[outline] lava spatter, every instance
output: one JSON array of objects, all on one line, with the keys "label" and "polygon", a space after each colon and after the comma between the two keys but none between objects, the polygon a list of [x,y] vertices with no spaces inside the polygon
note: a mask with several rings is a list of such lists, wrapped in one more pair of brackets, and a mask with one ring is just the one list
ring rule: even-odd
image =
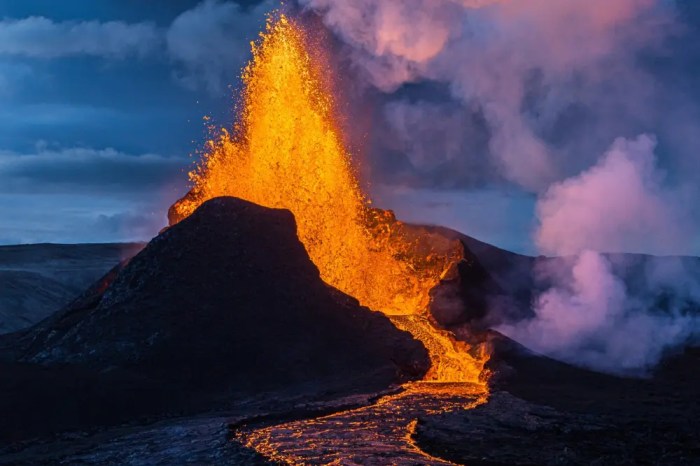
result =
[{"label": "lava spatter", "polygon": [[199,167],[189,174],[194,188],[171,208],[170,216],[172,224],[188,216],[204,201],[219,196],[234,196],[268,207],[289,209],[296,218],[299,236],[325,282],[358,299],[361,304],[389,315],[395,325],[422,341],[430,353],[432,368],[425,377],[428,382],[466,382],[479,385],[486,391],[483,368],[488,356],[484,351],[473,351],[467,344],[455,340],[450,333],[436,327],[427,312],[431,289],[438,285],[451,266],[463,257],[460,244],[407,228],[389,212],[373,208],[367,196],[362,192],[353,168],[351,155],[345,147],[327,74],[330,68],[301,25],[283,14],[268,19],[266,30],[252,47],[253,58],[243,72],[243,88],[238,122],[231,131],[224,130],[207,144],[207,153]]}]

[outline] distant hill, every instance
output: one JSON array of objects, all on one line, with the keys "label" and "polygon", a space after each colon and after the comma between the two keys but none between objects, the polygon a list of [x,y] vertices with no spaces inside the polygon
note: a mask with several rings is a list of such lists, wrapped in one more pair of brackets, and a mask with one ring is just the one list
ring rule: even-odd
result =
[{"label": "distant hill", "polygon": [[[26,328],[40,321],[66,305],[120,262],[134,255],[145,246],[140,243],[77,245],[41,244],[10,246],[0,246],[0,334],[8,333]],[[517,320],[531,315],[531,302],[536,293],[546,290],[550,285],[545,278],[537,276],[537,265],[563,260],[559,258],[533,257],[510,252],[451,229],[435,226],[418,226],[461,241],[471,262],[470,267],[461,270],[464,299],[472,313],[460,320],[483,320],[483,325],[488,326],[505,318]],[[659,257],[640,254],[608,254],[617,276],[621,277],[631,293],[636,296],[653,293],[661,305],[668,300],[668,290],[659,290],[648,283],[646,270],[652,266],[662,269],[683,268],[687,273],[688,278],[700,284],[700,257]],[[509,315],[493,315],[488,308],[508,309]],[[447,319],[441,322],[449,327],[454,322]],[[685,300],[692,301],[693,296],[683,296]]]},{"label": "distant hill", "polygon": [[33,245],[0,246],[0,334],[16,331],[28,327],[45,318],[67,304],[122,260],[133,255],[142,248],[143,244],[81,244],[75,245],[53,244],[31,244]]},{"label": "distant hill", "polygon": [[[484,272],[478,277],[462,276],[462,282],[467,293],[478,292],[486,310],[475,315],[469,314],[464,317],[474,323],[479,319],[485,327],[500,323],[504,320],[515,321],[532,316],[532,301],[536,295],[556,285],[551,274],[542,273],[544,269],[564,271],[571,268],[564,257],[527,256],[507,251],[448,228],[433,226],[425,228],[441,233],[449,238],[460,240],[468,252],[467,256],[472,255]],[[700,257],[686,256],[657,256],[629,253],[610,253],[604,255],[610,263],[613,273],[623,281],[628,295],[648,303],[653,303],[656,310],[662,311],[671,306],[687,309],[691,312],[700,312]]]}]

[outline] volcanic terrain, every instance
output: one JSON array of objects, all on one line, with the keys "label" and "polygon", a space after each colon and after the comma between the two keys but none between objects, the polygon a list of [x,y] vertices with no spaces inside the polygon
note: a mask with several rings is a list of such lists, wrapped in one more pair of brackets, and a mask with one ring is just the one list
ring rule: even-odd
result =
[{"label": "volcanic terrain", "polygon": [[501,285],[503,276],[528,281],[527,259],[459,235],[465,250],[465,262],[440,286],[469,305],[448,320],[455,334],[491,342],[490,393],[487,399],[479,386],[419,382],[429,368],[428,354],[420,342],[396,328],[386,316],[359,306],[357,301],[324,284],[297,237],[294,218],[288,211],[264,208],[235,198],[217,198],[202,205],[194,214],[161,234],[137,255],[119,265],[68,306],[32,328],[2,337],[1,432],[0,464],[156,464],[189,463],[264,464],[269,461],[316,464],[350,460],[362,464],[599,464],[694,464],[700,460],[698,433],[692,426],[697,416],[698,352],[691,349],[665,360],[650,379],[619,378],[584,370],[540,356],[494,332],[479,331],[487,314],[477,306],[492,299],[516,299],[526,288],[513,291]]},{"label": "volcanic terrain", "polygon": [[398,330],[382,315],[359,306],[357,301],[324,284],[296,235],[294,218],[288,211],[268,209],[235,198],[219,198],[206,203],[191,217],[156,237],[145,249],[105,277],[74,302],[46,320],[24,332],[5,336],[0,342],[5,347],[0,415],[4,420],[0,433],[6,439],[18,439],[65,430],[91,428],[148,416],[160,416],[230,407],[238,400],[270,391],[280,398],[296,396],[336,397],[356,392],[371,393],[423,375],[429,367],[426,350],[408,334]]}]

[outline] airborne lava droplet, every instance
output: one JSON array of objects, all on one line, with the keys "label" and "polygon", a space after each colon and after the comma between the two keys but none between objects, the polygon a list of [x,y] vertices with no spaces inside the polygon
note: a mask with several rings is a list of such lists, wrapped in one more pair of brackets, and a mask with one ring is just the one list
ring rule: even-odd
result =
[{"label": "airborne lava droplet", "polygon": [[429,318],[430,290],[437,285],[454,262],[463,258],[460,245],[410,228],[395,219],[392,212],[374,209],[360,187],[336,117],[333,95],[323,77],[330,71],[321,53],[316,53],[302,26],[283,14],[268,20],[266,31],[253,46],[253,58],[244,71],[240,118],[232,131],[222,130],[220,135],[207,143],[207,154],[199,167],[189,174],[194,187],[189,194],[174,205],[169,213],[172,224],[190,215],[205,200],[220,196],[235,196],[267,207],[289,209],[297,219],[299,237],[325,282],[358,299],[363,305],[387,314],[397,327],[410,332],[429,349],[432,365],[425,381],[446,382],[467,382],[487,388],[483,375],[487,354],[453,338],[452,334],[435,326]]}]

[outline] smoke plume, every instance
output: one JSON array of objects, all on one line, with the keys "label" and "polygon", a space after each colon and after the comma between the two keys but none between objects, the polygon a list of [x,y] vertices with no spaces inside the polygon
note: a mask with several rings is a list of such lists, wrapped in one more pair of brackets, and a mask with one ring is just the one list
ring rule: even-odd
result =
[{"label": "smoke plume", "polygon": [[501,330],[534,349],[565,360],[602,370],[625,373],[649,369],[668,351],[698,338],[698,321],[692,303],[700,302],[699,261],[673,257],[629,256],[614,253],[687,254],[698,246],[692,243],[699,217],[692,201],[698,191],[697,174],[699,141],[693,136],[700,122],[695,79],[685,78],[698,51],[688,46],[698,34],[697,27],[685,23],[682,2],[663,0],[355,0],[297,0],[302,7],[317,14],[339,41],[338,66],[345,66],[359,98],[372,101],[370,163],[378,166],[371,175],[386,189],[393,183],[409,188],[458,190],[508,185],[539,196],[534,241],[539,252],[559,259],[537,259],[536,281],[540,287],[533,304],[535,318],[502,326]]},{"label": "smoke plume", "polygon": [[541,252],[564,257],[557,259],[540,259],[536,269],[540,279],[550,287],[537,296],[534,303],[535,317],[515,324],[504,325],[499,330],[535,350],[568,361],[600,370],[622,373],[642,372],[654,366],[666,352],[699,340],[700,334],[700,315],[696,309],[700,296],[700,259],[606,254],[597,251],[639,250],[667,254],[682,249],[689,239],[683,226],[684,193],[667,189],[657,168],[654,154],[655,138],[643,135],[633,140],[619,139],[595,166],[577,176],[551,186],[538,203],[537,210],[540,224],[535,236]]},{"label": "smoke plume", "polygon": [[[392,148],[391,130],[401,126],[406,116],[423,115],[420,122],[425,131],[443,135],[450,130],[450,140],[463,142],[460,157],[484,177],[507,180],[534,192],[545,189],[551,182],[574,174],[593,162],[591,154],[600,154],[616,137],[638,134],[654,124],[654,113],[650,111],[667,90],[658,90],[640,55],[662,53],[663,44],[675,29],[673,6],[664,0],[581,0],[558,2],[547,0],[460,1],[456,0],[299,0],[302,5],[318,13],[344,44],[351,68],[367,87],[382,92],[384,110],[376,132],[388,134],[376,146],[372,156],[383,159]],[[455,159],[453,151],[441,148],[441,138],[429,139],[436,144],[429,166],[412,162],[425,160],[420,143],[408,148],[407,157],[418,178],[432,175],[437,164],[455,173],[464,187],[470,181],[462,176],[464,163]],[[431,118],[439,104],[444,104],[443,112],[471,115],[460,129],[443,128],[443,120]],[[427,82],[445,88],[442,99],[419,91]],[[486,145],[469,128],[480,135],[487,134]]]},{"label": "smoke plume", "polygon": [[549,255],[573,255],[585,248],[605,252],[631,252],[655,254],[679,254],[686,250],[689,240],[689,225],[685,225],[685,207],[691,199],[685,199],[684,191],[665,187],[663,174],[659,172],[655,155],[656,139],[649,135],[642,135],[632,140],[619,138],[596,165],[576,176],[550,186],[538,203],[537,210],[540,226],[535,235],[536,243],[541,253]]}]

